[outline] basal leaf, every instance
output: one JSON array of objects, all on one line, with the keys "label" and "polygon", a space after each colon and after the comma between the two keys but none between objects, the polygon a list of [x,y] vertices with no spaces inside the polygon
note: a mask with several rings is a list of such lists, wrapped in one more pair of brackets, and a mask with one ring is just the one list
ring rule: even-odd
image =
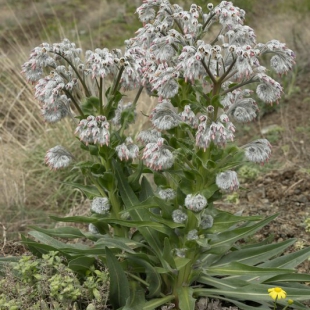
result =
[{"label": "basal leaf", "polygon": [[109,271],[110,279],[110,284],[109,297],[111,303],[115,309],[125,306],[126,302],[130,295],[129,285],[128,280],[120,264],[116,258],[110,250],[107,247],[105,250],[106,253],[107,265]]},{"label": "basal leaf", "polygon": [[268,275],[293,273],[295,271],[291,269],[269,268],[261,268],[253,266],[249,266],[238,262],[232,262],[223,266],[214,266],[207,268],[207,273],[210,275],[222,276],[224,275],[228,276],[229,275],[255,275],[257,276]]},{"label": "basal leaf", "polygon": [[34,227],[30,226],[30,228],[34,228],[35,230],[46,234],[50,236],[62,238],[70,238],[68,239],[75,238],[84,238],[85,236],[78,228],[74,227],[61,227],[50,229],[43,229],[38,227]]},{"label": "basal leaf", "polygon": [[206,237],[211,239],[210,241],[211,249],[208,251],[213,254],[220,254],[224,253],[231,248],[232,245],[237,241],[248,236],[253,234],[261,228],[263,227],[275,218],[278,215],[273,215],[258,223],[248,227],[237,228],[233,230],[229,230],[225,232],[214,235],[208,236],[210,235],[206,235]]},{"label": "basal leaf", "polygon": [[148,289],[149,293],[147,297],[149,298],[153,298],[159,295],[161,291],[162,282],[161,277],[154,267],[147,261],[143,259],[137,257],[133,255],[128,255],[128,259],[144,267],[145,268],[146,278],[146,282],[149,284]]},{"label": "basal leaf", "polygon": [[267,260],[283,252],[284,250],[295,242],[294,240],[289,240],[275,244],[261,245],[257,247],[242,249],[242,248],[224,255],[220,260],[213,264],[213,266],[222,266],[236,261],[249,265],[255,265],[262,262]]},{"label": "basal leaf", "polygon": [[86,273],[91,267],[94,263],[95,262],[95,258],[93,257],[92,257],[83,256],[72,259],[71,261],[69,261],[68,267],[75,272],[85,275]]},{"label": "basal leaf", "polygon": [[193,288],[186,286],[182,287],[181,286],[178,290],[179,306],[181,310],[194,310],[195,308],[195,303],[196,299],[194,298],[193,297]]},{"label": "basal leaf", "polygon": [[160,298],[151,299],[151,300],[145,303],[142,309],[145,310],[155,310],[156,308],[161,306],[169,302],[175,298],[173,295],[170,295]]},{"label": "basal leaf", "polygon": [[121,309],[124,310],[140,310],[142,309],[144,304],[145,304],[145,296],[143,288],[138,283],[134,281],[130,281],[129,283],[130,291],[130,295],[126,302],[126,305]]}]

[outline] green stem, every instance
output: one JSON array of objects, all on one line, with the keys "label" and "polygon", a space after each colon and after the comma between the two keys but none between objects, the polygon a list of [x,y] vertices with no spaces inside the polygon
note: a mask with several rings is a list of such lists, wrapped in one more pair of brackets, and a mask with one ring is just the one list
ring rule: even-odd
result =
[{"label": "green stem", "polygon": [[101,77],[100,76],[99,92],[99,114],[102,115],[103,113],[103,96],[102,92],[103,86],[103,78]]},{"label": "green stem", "polygon": [[85,116],[81,108],[78,103],[77,103],[75,99],[69,91],[65,89],[63,89],[63,90],[68,97],[69,97],[76,108],[81,116],[84,117],[85,117]]}]

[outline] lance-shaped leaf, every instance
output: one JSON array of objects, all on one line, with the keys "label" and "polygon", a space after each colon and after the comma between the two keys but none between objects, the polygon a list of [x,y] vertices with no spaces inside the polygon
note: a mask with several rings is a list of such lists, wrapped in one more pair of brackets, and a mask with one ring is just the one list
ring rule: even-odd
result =
[{"label": "lance-shaped leaf", "polygon": [[230,262],[232,263],[222,266],[214,266],[207,268],[207,273],[211,275],[245,275],[253,275],[257,276],[268,275],[285,274],[294,272],[295,271],[291,269],[269,268],[261,268],[253,266],[250,266],[236,262]]},{"label": "lance-shaped leaf", "polygon": [[[113,161],[114,168],[116,177],[118,182],[118,186],[123,202],[127,208],[132,207],[140,203],[140,202],[130,187],[125,178],[120,168],[119,164],[115,161]],[[162,256],[161,243],[159,239],[158,235],[155,231],[150,228],[146,227],[139,228],[139,230],[146,240],[151,248],[152,248],[159,258],[164,266],[167,265],[163,259],[162,261]],[[150,220],[150,218],[148,210],[139,209],[139,210],[132,209],[129,212],[134,221],[141,221],[141,222]]]},{"label": "lance-shaped leaf", "polygon": [[144,291],[138,282],[132,281],[129,282],[130,288],[130,295],[126,302],[125,308],[124,306],[122,309],[123,310],[140,310],[142,309],[144,304],[145,304]]},{"label": "lance-shaped leaf", "polygon": [[273,215],[258,223],[251,226],[247,227],[238,228],[231,230],[215,235],[209,235],[205,236],[212,239],[210,241],[211,249],[208,251],[213,254],[220,254],[224,253],[231,248],[232,245],[237,241],[250,235],[251,235],[263,227],[275,218],[278,215]]},{"label": "lance-shaped leaf", "polygon": [[179,306],[181,310],[194,310],[195,308],[195,303],[196,299],[194,298],[193,297],[193,288],[189,287],[180,287],[177,292],[178,292]]},{"label": "lance-shaped leaf", "polygon": [[151,300],[145,303],[142,309],[145,310],[153,310],[160,306],[165,304],[169,302],[175,298],[175,296],[173,295],[170,295],[160,298],[151,299]]},{"label": "lance-shaped leaf", "polygon": [[148,298],[153,298],[159,295],[161,291],[162,280],[159,274],[153,266],[148,262],[133,255],[128,255],[128,259],[145,268],[146,278],[146,282],[149,284],[148,289],[149,291]]},{"label": "lance-shaped leaf", "polygon": [[107,247],[105,250],[106,253],[107,265],[109,271],[110,279],[110,283],[109,298],[111,303],[115,309],[125,306],[126,302],[130,295],[129,285],[128,280],[120,264],[116,258],[110,250]]},{"label": "lance-shaped leaf", "polygon": [[232,262],[238,261],[239,263],[243,263],[249,265],[255,265],[262,262],[267,260],[281,253],[288,247],[292,245],[296,240],[286,240],[286,241],[274,244],[262,245],[255,247],[240,249],[229,253],[224,256],[218,261],[213,264],[213,266],[223,266]]}]

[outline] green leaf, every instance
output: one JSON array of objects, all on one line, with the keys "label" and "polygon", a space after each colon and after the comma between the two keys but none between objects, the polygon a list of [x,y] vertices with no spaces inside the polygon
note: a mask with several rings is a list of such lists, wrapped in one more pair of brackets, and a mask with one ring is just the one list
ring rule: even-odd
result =
[{"label": "green leaf", "polygon": [[95,262],[95,258],[91,257],[83,256],[72,259],[69,263],[68,266],[68,267],[75,272],[85,275],[86,273],[91,267]]},{"label": "green leaf", "polygon": [[114,309],[118,309],[120,307],[125,306],[127,299],[130,295],[130,292],[128,280],[120,264],[116,258],[110,250],[107,247],[105,250],[106,253],[107,265],[109,271],[110,279],[110,284],[109,295],[110,301],[114,308]]},{"label": "green leaf", "polygon": [[238,262],[230,262],[232,263],[222,266],[214,266],[207,268],[207,273],[210,275],[214,275],[218,276],[223,275],[254,275],[258,276],[265,275],[281,274],[288,273],[292,273],[295,271],[291,269],[269,268],[262,268],[251,266],[246,265]]},{"label": "green leaf", "polygon": [[85,236],[78,228],[72,227],[62,227],[50,229],[45,229],[37,227],[30,226],[30,228],[35,229],[35,230],[43,233],[50,236],[62,238],[84,238]]},{"label": "green leaf", "polygon": [[80,190],[90,199],[93,199],[91,198],[101,196],[100,192],[98,190],[95,186],[87,186],[79,184],[80,183],[63,182],[63,184],[66,184],[71,186]]},{"label": "green leaf", "polygon": [[277,283],[277,285],[279,285],[278,282],[310,282],[310,275],[308,274],[301,274],[295,273],[293,274],[288,274],[278,275],[274,277],[268,279],[263,282],[264,283]]},{"label": "green leaf", "polygon": [[218,211],[218,213],[214,218],[214,223],[212,227],[213,228],[208,229],[208,231],[216,233],[225,231],[231,227],[232,226],[238,223],[248,221],[258,221],[262,219],[260,216],[246,216],[248,217],[234,215],[228,212],[222,211]]},{"label": "green leaf", "polygon": [[223,266],[232,262],[238,261],[240,263],[251,265],[255,265],[262,262],[267,260],[281,253],[288,247],[292,245],[296,240],[288,240],[276,244],[260,245],[253,248],[239,249],[235,251],[229,253],[223,256],[220,260],[213,264],[213,266]]},{"label": "green leaf", "polygon": [[171,267],[171,268],[176,269],[176,266],[171,247],[168,237],[165,237],[164,242],[163,254],[163,258],[168,262]]},{"label": "green leaf", "polygon": [[56,221],[63,222],[83,223],[95,223],[99,220],[97,218],[93,217],[76,216],[68,217],[64,217],[50,216],[50,218]]},{"label": "green leaf", "polygon": [[168,187],[169,185],[168,181],[167,180],[167,179],[162,172],[155,172],[153,173],[154,177],[154,181],[157,186],[159,186]]},{"label": "green leaf", "polygon": [[141,310],[145,302],[145,296],[144,291],[138,283],[134,281],[130,281],[129,283],[130,287],[130,295],[126,302],[125,308],[124,306],[122,309],[123,310]]},{"label": "green leaf", "polygon": [[170,296],[161,297],[163,298],[152,299],[144,304],[143,309],[144,310],[155,310],[156,308],[169,302],[175,298],[173,295],[168,295]]},{"label": "green leaf", "polygon": [[27,245],[27,247],[32,253],[38,257],[41,257],[42,255],[52,251],[58,251],[64,255],[64,256],[68,256],[65,253],[56,248],[49,245],[39,243],[32,240],[22,235],[22,243],[26,245]]},{"label": "green leaf", "polygon": [[146,282],[149,284],[148,289],[149,293],[147,297],[149,298],[153,298],[157,296],[161,293],[162,280],[159,274],[153,266],[148,262],[133,255],[128,255],[128,259],[144,267],[145,268],[146,278]]},{"label": "green leaf", "polygon": [[[122,200],[126,207],[127,208],[133,207],[140,203],[138,199],[130,187],[125,178],[120,168],[119,164],[115,161],[113,161],[114,168],[116,177],[118,182],[118,186]],[[144,237],[149,245],[155,252],[163,264],[167,264],[162,259],[162,255],[161,244],[159,238],[158,233],[150,228],[146,227],[144,228],[140,228],[140,232]],[[134,221],[149,221],[150,219],[149,211],[142,209],[136,210],[134,209],[129,211],[130,214]]]},{"label": "green leaf", "polygon": [[195,303],[196,299],[194,298],[193,297],[193,288],[189,287],[180,287],[178,290],[179,306],[181,310],[194,310],[195,308]]},{"label": "green leaf", "polygon": [[260,264],[259,267],[268,267],[289,268],[294,268],[309,258],[310,252],[310,247],[294,252],[274,259],[270,261]]},{"label": "green leaf", "polygon": [[130,253],[134,254],[135,252],[132,248],[144,247],[143,243],[136,242],[130,239],[123,238],[117,237],[112,237],[104,236],[98,240],[92,247],[92,249],[103,249],[106,247],[119,249],[124,251]]},{"label": "green leaf", "polygon": [[153,196],[154,196],[152,187],[151,186],[149,182],[145,176],[142,177],[141,185],[141,189],[139,195],[139,200],[143,202],[144,201]]},{"label": "green leaf", "polygon": [[43,244],[46,245],[52,246],[53,248],[58,249],[67,248],[68,246],[68,244],[66,244],[51,237],[44,233],[37,231],[30,231],[28,234],[32,236]]},{"label": "green leaf", "polygon": [[215,254],[220,254],[224,253],[231,248],[232,245],[237,241],[248,236],[253,234],[261,228],[263,227],[275,218],[278,215],[273,215],[258,223],[248,227],[236,228],[238,229],[231,230],[215,235],[206,235],[206,238],[211,238],[210,243],[211,246],[210,253]]}]

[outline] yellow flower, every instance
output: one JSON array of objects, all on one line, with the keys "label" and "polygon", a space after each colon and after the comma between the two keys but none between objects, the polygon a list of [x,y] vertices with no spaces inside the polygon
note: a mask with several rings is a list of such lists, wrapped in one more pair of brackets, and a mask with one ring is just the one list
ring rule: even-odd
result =
[{"label": "yellow flower", "polygon": [[283,289],[279,287],[274,287],[276,288],[272,288],[268,289],[269,294],[271,298],[275,300],[279,299],[286,298],[286,293]]},{"label": "yellow flower", "polygon": [[291,299],[290,299],[287,301],[289,305],[293,304],[295,302]]}]

